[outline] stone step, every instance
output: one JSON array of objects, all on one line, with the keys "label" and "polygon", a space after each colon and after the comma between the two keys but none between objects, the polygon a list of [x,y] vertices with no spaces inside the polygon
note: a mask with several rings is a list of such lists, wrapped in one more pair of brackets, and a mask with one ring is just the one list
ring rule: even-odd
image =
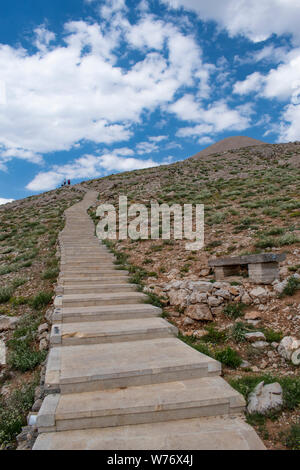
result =
[{"label": "stone step", "polygon": [[160,316],[162,313],[162,309],[149,304],[129,304],[125,305],[116,305],[92,307],[78,307],[55,309],[52,322],[59,323],[87,322],[94,321],[101,321],[118,320],[129,319],[148,318]]},{"label": "stone step", "polygon": [[122,270],[110,269],[106,269],[96,270],[92,269],[88,270],[84,269],[72,270],[67,270],[65,269],[59,274],[63,277],[69,278],[70,277],[84,278],[88,278],[97,276],[98,278],[105,277],[111,277],[115,276],[117,277],[121,275],[128,275],[128,271]]},{"label": "stone step", "polygon": [[84,285],[88,286],[91,284],[109,284],[114,283],[121,284],[128,283],[128,276],[126,275],[122,276],[118,275],[120,276],[103,277],[97,276],[92,276],[84,278],[72,277],[64,277],[66,278],[60,277],[59,280],[59,284],[64,287],[65,286],[84,286]]},{"label": "stone step", "polygon": [[63,290],[62,295],[79,294],[93,294],[119,292],[128,292],[137,290],[137,286],[133,284],[125,283],[121,284],[115,283],[108,284],[104,284],[100,283],[94,284],[85,284],[77,285],[63,286]]},{"label": "stone step", "polygon": [[62,345],[63,346],[89,344],[96,344],[134,341],[146,339],[153,339],[171,336],[177,336],[178,332],[177,328],[172,325],[161,318],[156,317],[152,318],[102,321],[75,323],[69,323],[61,325],[57,324],[52,326],[50,341],[52,346]]},{"label": "stone step", "polygon": [[63,347],[59,346],[51,349],[48,358],[45,381],[46,390],[59,391],[64,394],[128,387],[196,378],[217,375],[221,374],[221,363],[195,350],[176,338],[159,338],[159,339],[130,342],[121,342],[112,344],[102,344],[84,345]]},{"label": "stone step", "polygon": [[115,268],[115,265],[112,260],[99,260],[101,261],[87,262],[83,261],[74,263],[73,261],[69,261],[61,262],[61,268],[64,270],[69,270],[69,271],[81,269],[91,269],[96,270],[104,268],[107,269],[107,268],[111,269]]},{"label": "stone step", "polygon": [[142,424],[148,423],[223,415],[234,415],[241,414],[245,407],[245,399],[220,377],[205,377],[195,379],[147,385],[122,389],[109,390],[62,395],[48,395],[45,399],[37,419],[37,425],[40,433],[47,432],[102,428],[118,426]]},{"label": "stone step", "polygon": [[58,295],[55,299],[54,303],[55,307],[79,307],[98,306],[117,305],[137,303],[141,303],[147,301],[148,299],[147,295],[139,292],[123,292],[117,293],[111,292],[113,293],[89,294],[65,294],[62,296]]},{"label": "stone step", "polygon": [[45,433],[39,435],[32,450],[106,450],[115,451],[124,450],[128,451],[143,450],[199,450],[265,450],[265,447],[253,429],[240,417],[207,417],[199,418],[169,421],[107,428]]}]

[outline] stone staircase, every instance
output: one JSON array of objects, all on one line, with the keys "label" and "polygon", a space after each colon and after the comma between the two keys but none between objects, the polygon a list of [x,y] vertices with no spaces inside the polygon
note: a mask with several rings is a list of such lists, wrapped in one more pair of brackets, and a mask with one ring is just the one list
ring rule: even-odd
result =
[{"label": "stone staircase", "polygon": [[146,303],[147,297],[128,282],[128,273],[116,269],[113,255],[94,237],[94,225],[86,210],[96,201],[97,193],[88,190],[83,201],[66,210],[66,225],[60,236],[61,256],[61,268],[51,335],[51,347],[47,363],[45,385],[47,393],[37,419],[39,434],[33,450],[189,450],[193,449],[230,450],[264,449],[264,446],[252,428],[245,423],[241,415],[245,405],[243,397],[234,390],[220,377],[221,367],[219,362],[194,350],[177,338],[177,329],[161,317],[161,309]]}]

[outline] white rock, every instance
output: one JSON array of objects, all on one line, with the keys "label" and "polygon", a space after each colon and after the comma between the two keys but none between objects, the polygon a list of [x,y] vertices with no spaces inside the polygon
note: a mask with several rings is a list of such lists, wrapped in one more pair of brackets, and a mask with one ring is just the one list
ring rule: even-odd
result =
[{"label": "white rock", "polygon": [[43,323],[45,324],[41,324],[38,328],[38,333],[41,334],[49,330],[47,329],[49,328],[47,323]]},{"label": "white rock", "polygon": [[266,341],[266,339],[265,335],[261,332],[250,332],[245,334],[245,338],[246,340],[251,342],[262,341]]},{"label": "white rock", "polygon": [[194,304],[197,303],[206,303],[207,301],[208,296],[207,293],[193,292],[192,293],[188,299],[188,303]]},{"label": "white rock", "polygon": [[213,291],[213,284],[209,282],[203,281],[195,281],[197,282],[190,281],[187,286],[191,291],[201,293],[209,293]]},{"label": "white rock", "polygon": [[210,296],[207,301],[209,306],[212,307],[217,307],[223,303],[223,300],[220,296],[219,298]]},{"label": "white rock", "polygon": [[272,410],[280,409],[283,404],[283,392],[281,387],[279,383],[273,383],[265,386],[263,381],[257,385],[254,390],[249,396],[247,410],[249,414],[256,413],[265,414]]},{"label": "white rock", "polygon": [[292,360],[292,356],[295,361],[296,361],[295,365],[299,365],[297,363],[298,359],[297,358],[297,352],[300,348],[300,340],[299,340],[294,337],[290,336],[285,336],[281,341],[278,347],[278,353],[285,359],[289,361]]},{"label": "white rock", "polygon": [[215,296],[222,297],[224,299],[230,300],[231,299],[231,295],[229,291],[224,289],[218,289],[220,290],[216,290],[214,293]]},{"label": "white rock", "polygon": [[256,287],[256,288],[251,290],[250,292],[250,296],[255,300],[259,300],[260,303],[265,303],[267,300],[269,296],[269,292],[265,289],[261,287]]},{"label": "white rock", "polygon": [[173,289],[168,292],[169,302],[170,300],[170,305],[184,307],[188,305],[188,299],[189,295],[187,290],[183,289],[175,290]]},{"label": "white rock", "polygon": [[199,320],[212,321],[213,319],[211,312],[207,305],[203,304],[198,304],[194,305],[191,305],[186,309],[185,314],[189,317],[195,320]]},{"label": "white rock", "polygon": [[281,282],[275,281],[274,280],[273,287],[277,294],[281,294],[286,286],[287,285],[287,281],[285,280]]},{"label": "white rock", "polygon": [[20,320],[20,318],[16,317],[11,317],[3,315],[1,315],[0,318],[0,331],[10,330],[14,329],[17,324]]},{"label": "white rock", "polygon": [[246,305],[250,305],[252,302],[252,300],[250,296],[246,293],[242,296],[241,300],[243,304],[244,303]]},{"label": "white rock", "polygon": [[0,365],[6,365],[6,348],[5,344],[3,340],[0,340]]},{"label": "white rock", "polygon": [[264,341],[257,341],[253,343],[252,342],[252,346],[258,349],[266,349],[264,348],[268,347],[268,343]]},{"label": "white rock", "polygon": [[212,284],[215,289],[223,289],[227,290],[230,286],[230,283],[224,282],[216,282]]}]

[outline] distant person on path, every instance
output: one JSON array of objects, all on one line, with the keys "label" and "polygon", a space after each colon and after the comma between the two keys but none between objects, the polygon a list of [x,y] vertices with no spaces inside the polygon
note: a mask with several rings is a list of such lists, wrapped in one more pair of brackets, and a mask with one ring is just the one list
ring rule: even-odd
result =
[{"label": "distant person on path", "polygon": [[68,181],[68,184],[70,187],[71,183],[70,178]]}]

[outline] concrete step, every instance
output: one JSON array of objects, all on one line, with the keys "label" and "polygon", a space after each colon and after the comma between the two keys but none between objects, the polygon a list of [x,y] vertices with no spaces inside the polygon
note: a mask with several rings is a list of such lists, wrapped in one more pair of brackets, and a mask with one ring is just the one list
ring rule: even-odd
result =
[{"label": "concrete step", "polygon": [[84,278],[70,277],[65,278],[61,277],[59,279],[59,284],[62,286],[84,286],[84,285],[88,286],[91,284],[110,284],[114,283],[121,284],[128,283],[128,276],[126,275],[122,276],[118,275],[120,276],[102,277],[98,276],[92,276]]},{"label": "concrete step", "polygon": [[96,270],[104,268],[114,269],[115,265],[112,260],[102,260],[98,261],[95,261],[90,263],[84,261],[75,263],[72,261],[61,262],[61,266],[62,270],[70,270],[68,271],[76,270],[80,269],[81,270],[91,269]]},{"label": "concrete step", "polygon": [[149,384],[160,383],[217,375],[221,374],[221,363],[195,350],[176,338],[161,338],[159,339],[130,342],[122,342],[111,344],[102,344],[84,345],[52,348],[49,353],[46,371],[45,384],[46,390],[59,391],[63,394],[83,392],[136,386]]},{"label": "concrete step", "polygon": [[178,332],[177,328],[161,318],[155,317],[153,318],[101,321],[76,323],[69,323],[61,325],[57,324],[52,326],[50,341],[52,346],[63,345],[61,346],[110,343],[134,341],[146,339],[153,339],[171,336],[177,336]]},{"label": "concrete step", "polygon": [[84,278],[82,279],[87,278],[94,277],[96,276],[100,278],[103,277],[111,277],[115,276],[117,277],[121,275],[128,275],[128,271],[124,270],[108,269],[96,270],[92,269],[88,270],[84,269],[72,270],[65,270],[61,271],[60,276],[67,278],[71,277]]},{"label": "concrete step", "polygon": [[49,432],[100,428],[176,420],[202,417],[207,416],[224,416],[241,414],[245,407],[245,399],[220,377],[205,377],[194,379],[120,389],[99,391],[65,395],[48,395],[44,401],[37,420],[39,432]]},{"label": "concrete step", "polygon": [[100,282],[97,284],[89,284],[66,286],[63,287],[63,295],[78,294],[92,294],[120,292],[128,292],[133,291],[131,292],[137,291],[137,286],[133,284],[126,283],[116,284],[118,283],[106,284],[101,284]]},{"label": "concrete step", "polygon": [[109,450],[113,451],[124,450],[184,450],[265,450],[265,447],[253,429],[240,417],[207,417],[124,426],[97,429],[44,433],[39,435],[32,450]]},{"label": "concrete step", "polygon": [[147,295],[139,292],[121,292],[117,293],[113,292],[112,293],[88,294],[65,294],[61,296],[59,295],[56,297],[54,303],[55,307],[79,307],[98,306],[117,305],[137,303],[141,303],[147,301],[148,299]]},{"label": "concrete step", "polygon": [[78,307],[55,309],[53,317],[53,323],[60,323],[87,322],[94,321],[103,321],[116,320],[129,319],[148,318],[160,316],[162,313],[162,309],[149,304],[129,304],[125,305],[115,305],[91,307]]},{"label": "concrete step", "polygon": [[85,267],[76,266],[62,265],[62,271],[65,272],[69,272],[74,273],[79,272],[85,274],[89,274],[91,271],[92,273],[97,272],[114,271],[121,271],[119,270],[115,270],[115,265],[112,263],[105,263],[107,264],[102,264],[97,266]]}]

